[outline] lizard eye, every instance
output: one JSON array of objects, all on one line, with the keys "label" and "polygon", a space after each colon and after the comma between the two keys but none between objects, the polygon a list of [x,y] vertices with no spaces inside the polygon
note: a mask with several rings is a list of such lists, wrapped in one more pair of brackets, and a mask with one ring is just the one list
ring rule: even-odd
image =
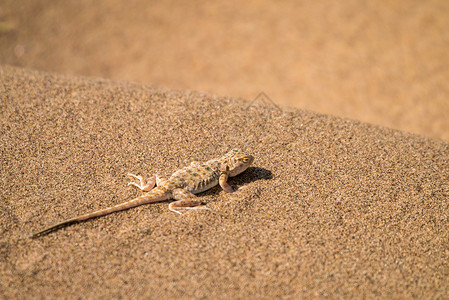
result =
[{"label": "lizard eye", "polygon": [[246,163],[250,160],[249,159],[245,157],[245,158],[240,159],[245,163]]}]

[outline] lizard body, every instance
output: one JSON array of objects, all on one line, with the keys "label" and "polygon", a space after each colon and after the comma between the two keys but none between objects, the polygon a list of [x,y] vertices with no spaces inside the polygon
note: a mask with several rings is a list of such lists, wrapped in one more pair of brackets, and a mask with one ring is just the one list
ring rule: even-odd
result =
[{"label": "lizard body", "polygon": [[171,199],[177,200],[169,204],[169,209],[174,212],[181,214],[180,210],[187,209],[203,209],[207,207],[199,205],[202,204],[194,194],[200,193],[213,187],[218,184],[227,192],[233,192],[232,188],[227,182],[228,178],[238,175],[247,169],[254,160],[253,156],[244,153],[239,150],[234,149],[220,158],[210,160],[204,163],[196,162],[192,162],[191,165],[181,169],[172,174],[169,178],[158,176],[153,176],[146,182],[142,176],[138,176],[131,174],[127,175],[139,180],[139,183],[131,182],[127,185],[133,185],[146,193],[138,197],[127,202],[114,206],[68,219],[30,235],[31,239],[48,233],[61,227],[71,224],[102,216],[134,207],[146,204],[165,201]]}]

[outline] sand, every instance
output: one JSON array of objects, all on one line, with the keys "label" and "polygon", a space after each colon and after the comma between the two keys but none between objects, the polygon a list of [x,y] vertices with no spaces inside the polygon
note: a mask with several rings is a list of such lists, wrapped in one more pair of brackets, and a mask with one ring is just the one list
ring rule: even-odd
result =
[{"label": "sand", "polygon": [[[248,102],[196,92],[162,89],[134,83],[82,77],[65,76],[5,66],[0,66],[1,119],[0,262],[0,293],[4,299],[57,298],[145,298],[268,299],[279,298],[445,298],[449,292],[449,143],[387,128],[297,109],[282,109],[260,102],[247,106]],[[244,173],[230,180],[236,192],[228,195],[218,187],[199,195],[211,210],[190,211],[180,216],[168,210],[166,202],[143,206],[64,228],[38,239],[29,239],[27,234],[65,218],[120,203],[140,194],[128,185],[127,171],[145,175],[156,173],[168,174],[194,160],[205,160],[219,156],[235,146],[255,155],[254,165]]]},{"label": "sand", "polygon": [[170,1],[70,0],[58,1],[48,0],[30,1],[2,0],[0,7],[0,63],[66,74],[127,80],[174,89],[201,91],[223,96],[251,100],[264,91],[275,103],[371,123],[431,137],[449,140],[449,1],[439,0],[417,1],[388,0],[370,1],[349,0],[343,1],[299,1],[295,0],[221,1],[196,0],[194,4],[188,1]]}]

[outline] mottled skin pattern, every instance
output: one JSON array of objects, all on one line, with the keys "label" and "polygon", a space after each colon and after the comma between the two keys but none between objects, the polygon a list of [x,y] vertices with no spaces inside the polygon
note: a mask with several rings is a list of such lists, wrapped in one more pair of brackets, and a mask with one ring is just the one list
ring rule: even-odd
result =
[{"label": "mottled skin pattern", "polygon": [[140,182],[131,182],[127,185],[133,185],[146,193],[141,196],[127,202],[111,207],[69,219],[46,228],[29,236],[32,238],[43,235],[66,225],[83,221],[141,205],[173,199],[176,201],[169,204],[169,209],[174,212],[181,214],[181,210],[192,209],[206,209],[194,194],[202,192],[211,188],[219,184],[225,192],[233,192],[232,188],[227,182],[228,178],[238,175],[247,169],[254,160],[253,156],[244,153],[238,149],[234,149],[222,157],[217,159],[210,160],[204,163],[196,162],[192,162],[191,165],[177,171],[168,178],[155,175],[146,182],[141,176],[127,174]]}]

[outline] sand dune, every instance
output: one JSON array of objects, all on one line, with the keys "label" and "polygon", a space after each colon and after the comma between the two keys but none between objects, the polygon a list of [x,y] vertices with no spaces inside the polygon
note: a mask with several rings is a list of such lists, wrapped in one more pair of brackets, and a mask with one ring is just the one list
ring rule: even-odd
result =
[{"label": "sand dune", "polygon": [[[303,110],[276,108],[258,101],[249,107],[247,102],[194,92],[159,89],[133,83],[57,75],[5,66],[0,68],[1,124],[0,294],[7,299],[46,298],[239,298],[312,297],[443,298],[449,293],[449,202],[449,146],[447,142]],[[66,218],[122,202],[140,194],[127,185],[126,172],[143,174],[170,173],[194,160],[207,160],[236,147],[249,151],[256,157],[253,167],[229,182],[238,192],[228,195],[217,187],[200,195],[211,210],[191,211],[180,216],[169,211],[166,203],[143,206],[64,228],[38,239],[28,239],[28,233]]]},{"label": "sand dune", "polygon": [[182,90],[197,90],[217,95],[250,100],[263,91],[276,103],[322,113],[335,115],[441,139],[449,140],[449,54],[449,1],[405,1],[391,0],[369,1],[348,0],[343,3],[332,1],[261,0],[257,1],[214,1],[196,0],[194,5],[189,2],[134,0],[130,3],[123,1],[74,0],[56,1],[51,0],[29,1],[3,0],[0,9],[0,64],[5,64],[65,74],[124,80]]}]

